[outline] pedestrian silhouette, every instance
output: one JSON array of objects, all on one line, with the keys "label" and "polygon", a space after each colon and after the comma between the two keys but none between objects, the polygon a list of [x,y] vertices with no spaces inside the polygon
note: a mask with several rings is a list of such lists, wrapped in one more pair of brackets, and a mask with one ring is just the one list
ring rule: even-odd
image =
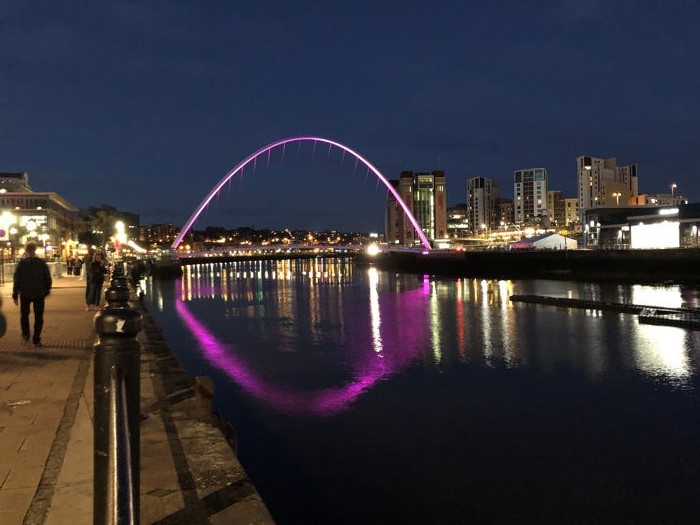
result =
[{"label": "pedestrian silhouette", "polygon": [[30,309],[33,304],[34,318],[34,329],[32,337],[32,341],[35,346],[42,346],[41,339],[45,299],[50,293],[52,285],[52,280],[48,266],[45,261],[36,257],[36,244],[28,243],[25,248],[25,257],[18,263],[15,271],[12,298],[15,304],[20,306],[20,322],[23,340],[28,343],[30,336],[30,328],[29,317]]}]

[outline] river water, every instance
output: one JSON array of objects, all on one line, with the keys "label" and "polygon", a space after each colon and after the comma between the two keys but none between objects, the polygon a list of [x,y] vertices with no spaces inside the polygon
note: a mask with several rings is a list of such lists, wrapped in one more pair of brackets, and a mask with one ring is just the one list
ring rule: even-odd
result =
[{"label": "river water", "polygon": [[508,302],[511,294],[536,294],[663,306],[698,306],[698,291],[674,286],[611,285],[562,281],[497,281],[394,274],[357,266],[347,259],[316,259],[199,264],[185,267],[184,277],[175,281],[149,281],[146,301],[149,309],[190,376],[210,375],[216,383],[217,408],[238,430],[239,457],[278,523],[436,523],[689,522],[697,510],[700,463],[700,404],[698,375],[700,331],[640,324],[633,315]]}]

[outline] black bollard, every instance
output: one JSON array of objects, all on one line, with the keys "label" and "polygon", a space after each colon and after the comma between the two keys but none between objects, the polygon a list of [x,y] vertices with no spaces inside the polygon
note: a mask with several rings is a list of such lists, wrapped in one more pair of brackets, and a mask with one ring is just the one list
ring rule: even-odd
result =
[{"label": "black bollard", "polygon": [[110,283],[110,288],[114,287],[115,288],[124,288],[128,289],[128,281],[126,277],[124,276],[113,276]]},{"label": "black bollard", "polygon": [[108,308],[125,308],[129,307],[130,292],[127,286],[121,286],[113,280],[109,287],[105,292],[105,301]]},{"label": "black bollard", "polygon": [[[107,308],[95,316],[95,327],[98,338],[94,346],[94,477],[93,524],[139,523],[140,409],[140,345],[135,337],[142,328],[142,315],[137,311],[128,307],[128,289],[124,300],[124,289],[110,288],[106,292]],[[129,447],[122,446],[128,434]],[[128,431],[121,434],[117,431],[126,426]],[[122,383],[125,389],[122,395],[118,396]],[[126,402],[126,412],[123,411],[123,398]],[[130,463],[124,460],[130,456]]]}]

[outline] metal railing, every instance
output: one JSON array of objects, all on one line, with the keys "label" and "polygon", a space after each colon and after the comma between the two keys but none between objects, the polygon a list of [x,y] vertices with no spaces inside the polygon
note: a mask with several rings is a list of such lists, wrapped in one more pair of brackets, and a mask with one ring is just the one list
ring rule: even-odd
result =
[{"label": "metal railing", "polygon": [[128,415],[126,390],[124,373],[121,368],[114,366],[110,371],[109,452],[107,507],[106,523],[120,524],[125,523],[132,524],[136,523],[135,501],[139,501],[134,492],[134,481]]},{"label": "metal railing", "polygon": [[107,307],[95,316],[95,327],[98,337],[94,347],[94,473],[93,524],[139,524],[140,454],[140,346],[136,337],[142,326],[142,314],[129,306],[130,293],[124,277],[116,272],[105,294]]}]

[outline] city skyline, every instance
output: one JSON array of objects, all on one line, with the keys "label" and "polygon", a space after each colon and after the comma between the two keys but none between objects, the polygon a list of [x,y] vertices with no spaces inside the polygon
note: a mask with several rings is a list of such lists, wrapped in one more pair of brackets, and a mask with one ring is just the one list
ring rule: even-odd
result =
[{"label": "city skyline", "polygon": [[[448,205],[466,201],[466,179],[476,176],[500,181],[501,195],[510,197],[513,171],[530,166],[546,167],[551,188],[576,197],[576,156],[589,155],[639,165],[640,193],[664,193],[676,182],[678,192],[696,202],[700,186],[694,172],[695,129],[700,111],[693,102],[699,83],[696,30],[700,9],[692,3],[669,3],[661,11],[650,5],[588,1],[525,7],[513,2],[501,5],[401,3],[401,7],[360,2],[350,12],[343,7],[304,2],[288,5],[276,2],[203,8],[184,4],[121,2],[103,6],[52,6],[33,1],[0,6],[2,30],[0,113],[5,124],[0,135],[0,172],[29,172],[34,190],[57,192],[79,207],[105,203],[140,214],[143,222],[182,224],[214,184],[246,155],[278,139],[308,133],[335,139],[361,153],[391,180],[404,171],[446,171]],[[249,185],[225,211],[235,224],[261,226],[327,227],[347,230],[380,229],[387,195],[360,174],[339,189],[338,177],[302,179],[288,170]]]}]

